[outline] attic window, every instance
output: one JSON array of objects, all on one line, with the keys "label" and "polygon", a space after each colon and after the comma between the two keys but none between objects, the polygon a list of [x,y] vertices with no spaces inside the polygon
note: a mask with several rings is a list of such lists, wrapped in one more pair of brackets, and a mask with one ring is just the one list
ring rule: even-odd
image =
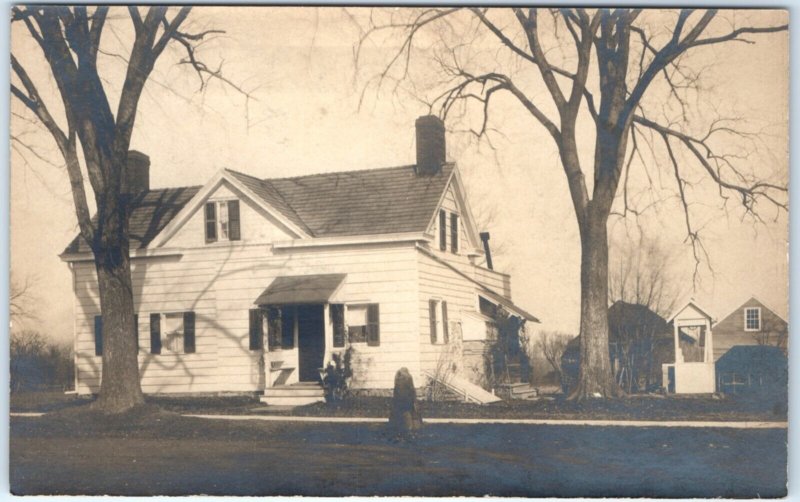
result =
[{"label": "attic window", "polygon": [[207,243],[211,243],[219,241],[235,241],[241,239],[240,224],[239,200],[228,200],[226,201],[207,202],[205,206],[205,239]]},{"label": "attic window", "polygon": [[745,331],[761,331],[761,310],[758,306],[753,308],[746,308],[745,311],[745,320],[744,318],[745,326],[744,327]]},{"label": "attic window", "polygon": [[459,217],[456,213],[451,213],[450,221],[451,223],[450,227],[451,239],[451,251],[454,253],[458,253],[459,249]]}]

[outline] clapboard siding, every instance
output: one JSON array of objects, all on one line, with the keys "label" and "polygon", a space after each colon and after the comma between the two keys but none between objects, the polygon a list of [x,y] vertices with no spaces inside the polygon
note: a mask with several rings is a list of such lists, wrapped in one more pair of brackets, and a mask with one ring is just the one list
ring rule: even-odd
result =
[{"label": "clapboard siding", "polygon": [[[756,298],[752,298],[712,327],[713,337],[714,361],[719,360],[731,347],[739,345],[759,345],[759,339],[763,342],[768,340],[770,344],[775,344],[782,335],[785,339],[788,335],[787,323],[780,317]],[[745,331],[744,319],[746,308],[761,308],[761,330],[757,332],[753,331]]]},{"label": "clapboard siding", "polygon": [[[451,347],[443,344],[431,344],[430,337],[429,299],[440,299],[448,303],[448,318],[451,333],[457,332],[456,327],[462,323],[462,317],[465,312],[475,312],[477,299],[475,284],[460,276],[443,264],[420,252],[418,256],[419,280],[419,297],[420,363],[423,370],[435,371],[440,357],[454,357],[459,373],[468,377],[472,377],[464,372],[463,359],[461,354],[452,355]],[[451,336],[450,344],[459,342]],[[443,351],[447,351],[450,355],[443,356]]]},{"label": "clapboard siding", "polygon": [[[272,246],[237,243],[224,247],[218,246],[196,249],[181,249],[178,256],[133,258],[134,306],[139,315],[140,362],[142,387],[145,392],[253,391],[263,389],[264,379],[261,351],[249,351],[249,324],[248,311],[257,297],[277,276],[328,273],[346,273],[347,277],[336,298],[346,302],[374,302],[380,304],[380,347],[370,347],[360,343],[355,346],[356,376],[354,385],[366,388],[392,388],[395,371],[404,365],[418,378],[420,366],[419,343],[417,261],[416,252],[412,244],[377,245],[372,248],[282,250],[273,252]],[[75,263],[75,313],[77,390],[82,393],[99,391],[101,357],[94,355],[94,316],[100,312],[95,270],[91,262]],[[149,313],[183,312],[190,310],[196,313],[196,354],[150,354]]]},{"label": "clapboard siding", "polygon": [[491,289],[501,294],[507,298],[512,300],[511,291],[510,276],[506,274],[484,268],[476,265],[474,268],[475,273],[474,278]]},{"label": "clapboard siding", "polygon": [[[468,239],[464,224],[464,212],[457,202],[454,193],[452,183],[448,186],[440,206],[437,210],[432,224],[428,231],[438,239],[439,234],[439,218],[438,214],[440,209],[444,210],[448,213],[446,221],[447,248],[447,252],[450,253],[451,245],[451,223],[450,214],[453,213],[459,215],[459,255],[466,254],[468,246]],[[435,249],[439,249],[438,241]]]},{"label": "clapboard siding", "polygon": [[[205,246],[205,202],[236,199],[240,201],[240,214],[241,242],[248,243],[268,243],[293,238],[277,220],[255,204],[232,186],[225,180],[194,212],[178,231],[172,236],[165,245],[169,247],[200,247]],[[216,245],[223,246],[229,243],[220,240]]]}]

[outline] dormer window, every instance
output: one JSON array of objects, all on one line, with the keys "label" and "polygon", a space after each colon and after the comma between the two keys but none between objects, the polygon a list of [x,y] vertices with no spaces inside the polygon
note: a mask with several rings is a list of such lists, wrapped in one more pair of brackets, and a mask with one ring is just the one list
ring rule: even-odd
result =
[{"label": "dormer window", "polygon": [[754,308],[745,308],[745,327],[744,325],[745,331],[761,331],[761,310],[758,306]]},{"label": "dormer window", "polygon": [[219,241],[235,241],[241,239],[240,230],[240,223],[239,200],[226,200],[222,201],[207,202],[205,208],[205,239],[207,243],[211,243]]}]

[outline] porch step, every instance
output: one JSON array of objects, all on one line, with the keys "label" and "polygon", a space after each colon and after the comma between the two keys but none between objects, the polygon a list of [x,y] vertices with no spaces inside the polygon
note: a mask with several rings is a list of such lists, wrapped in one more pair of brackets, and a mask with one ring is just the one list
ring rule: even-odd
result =
[{"label": "porch step", "polygon": [[324,391],[320,385],[312,383],[306,384],[302,383],[298,384],[272,387],[265,389],[264,394],[260,399],[260,401],[269,405],[283,405],[298,406],[316,403],[317,402],[324,402]]},{"label": "porch step", "polygon": [[499,385],[496,391],[498,395],[506,399],[532,399],[538,397],[538,391],[530,385],[526,383],[516,383],[514,384],[503,384]]}]

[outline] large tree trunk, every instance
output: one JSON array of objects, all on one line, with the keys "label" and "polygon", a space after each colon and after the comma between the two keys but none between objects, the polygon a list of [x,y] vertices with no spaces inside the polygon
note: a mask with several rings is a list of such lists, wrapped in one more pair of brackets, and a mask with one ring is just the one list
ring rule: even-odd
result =
[{"label": "large tree trunk", "polygon": [[100,222],[97,229],[101,231],[102,244],[95,252],[95,263],[99,285],[100,303],[103,321],[103,362],[100,394],[95,406],[104,412],[113,413],[123,412],[144,401],[139,378],[138,353],[138,334],[135,329],[129,247],[127,236],[126,196],[116,199],[106,199],[105,210],[98,212]]},{"label": "large tree trunk", "polygon": [[580,370],[577,384],[569,399],[581,400],[585,398],[618,396],[622,393],[614,378],[611,369],[608,340],[608,245],[606,224],[607,218],[597,212],[591,201],[586,210],[586,223],[581,232],[581,275]]}]

